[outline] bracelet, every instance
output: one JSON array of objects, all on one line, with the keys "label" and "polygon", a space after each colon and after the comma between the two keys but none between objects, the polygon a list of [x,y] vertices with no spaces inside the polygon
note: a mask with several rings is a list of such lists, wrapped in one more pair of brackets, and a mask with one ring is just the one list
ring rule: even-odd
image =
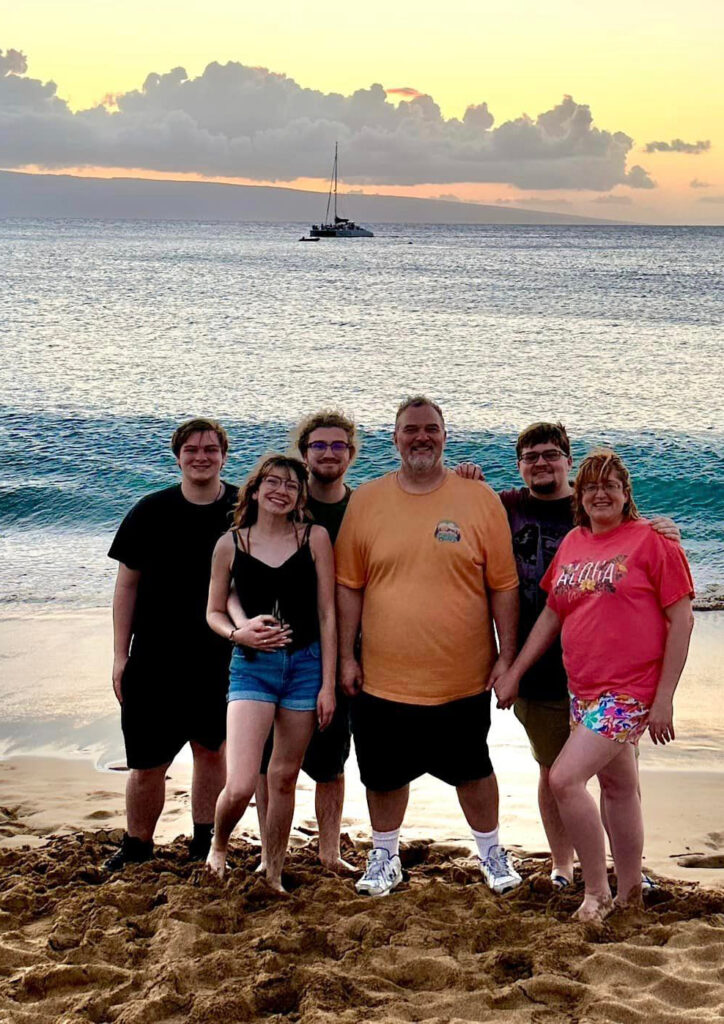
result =
[{"label": "bracelet", "polygon": [[234,642],[233,638],[236,631],[237,631],[238,627],[234,626],[228,635],[228,639],[230,642]]}]

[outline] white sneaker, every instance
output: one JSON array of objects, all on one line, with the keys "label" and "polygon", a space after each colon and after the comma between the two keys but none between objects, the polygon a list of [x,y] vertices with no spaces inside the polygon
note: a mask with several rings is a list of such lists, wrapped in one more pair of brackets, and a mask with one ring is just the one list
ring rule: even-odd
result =
[{"label": "white sneaker", "polygon": [[369,854],[365,873],[357,882],[355,888],[358,893],[371,896],[383,896],[388,894],[402,881],[402,870],[399,855],[391,856],[387,850],[379,848],[373,848]]},{"label": "white sneaker", "polygon": [[522,879],[511,863],[510,855],[503,847],[498,845],[491,848],[487,858],[479,860],[481,872],[489,888],[494,892],[500,894],[510,891],[522,883]]}]

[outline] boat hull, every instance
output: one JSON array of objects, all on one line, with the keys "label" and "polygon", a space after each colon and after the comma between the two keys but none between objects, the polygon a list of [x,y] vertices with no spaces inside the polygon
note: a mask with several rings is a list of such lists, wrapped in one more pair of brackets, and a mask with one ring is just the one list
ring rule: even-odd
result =
[{"label": "boat hull", "polygon": [[309,233],[310,237],[319,238],[340,238],[363,237],[374,237],[373,233],[367,229],[355,226],[354,228],[345,227],[323,226],[319,228],[312,228]]}]

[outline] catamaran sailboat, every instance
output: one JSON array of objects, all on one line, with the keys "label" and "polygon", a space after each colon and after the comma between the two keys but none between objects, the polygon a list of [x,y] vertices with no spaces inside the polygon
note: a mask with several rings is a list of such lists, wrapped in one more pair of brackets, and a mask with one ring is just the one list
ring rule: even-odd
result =
[{"label": "catamaran sailboat", "polygon": [[[369,230],[356,224],[347,218],[338,216],[337,209],[338,161],[338,147],[336,142],[333,168],[325,216],[325,222],[319,225],[313,225],[309,233],[310,239],[342,237],[374,237],[373,233]],[[333,220],[330,221],[330,206],[333,211]]]}]

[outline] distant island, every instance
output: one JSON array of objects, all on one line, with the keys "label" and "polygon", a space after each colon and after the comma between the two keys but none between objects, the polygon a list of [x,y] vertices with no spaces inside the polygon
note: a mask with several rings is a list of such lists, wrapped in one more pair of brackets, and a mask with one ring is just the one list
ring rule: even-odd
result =
[{"label": "distant island", "polygon": [[[0,171],[0,218],[55,218],[157,220],[246,221],[311,224],[319,221],[325,209],[326,194],[288,188],[133,178],[96,178]],[[498,206],[442,200],[351,193],[345,197],[345,207],[356,220],[370,223],[548,225],[616,224],[623,222],[507,206]]]}]

